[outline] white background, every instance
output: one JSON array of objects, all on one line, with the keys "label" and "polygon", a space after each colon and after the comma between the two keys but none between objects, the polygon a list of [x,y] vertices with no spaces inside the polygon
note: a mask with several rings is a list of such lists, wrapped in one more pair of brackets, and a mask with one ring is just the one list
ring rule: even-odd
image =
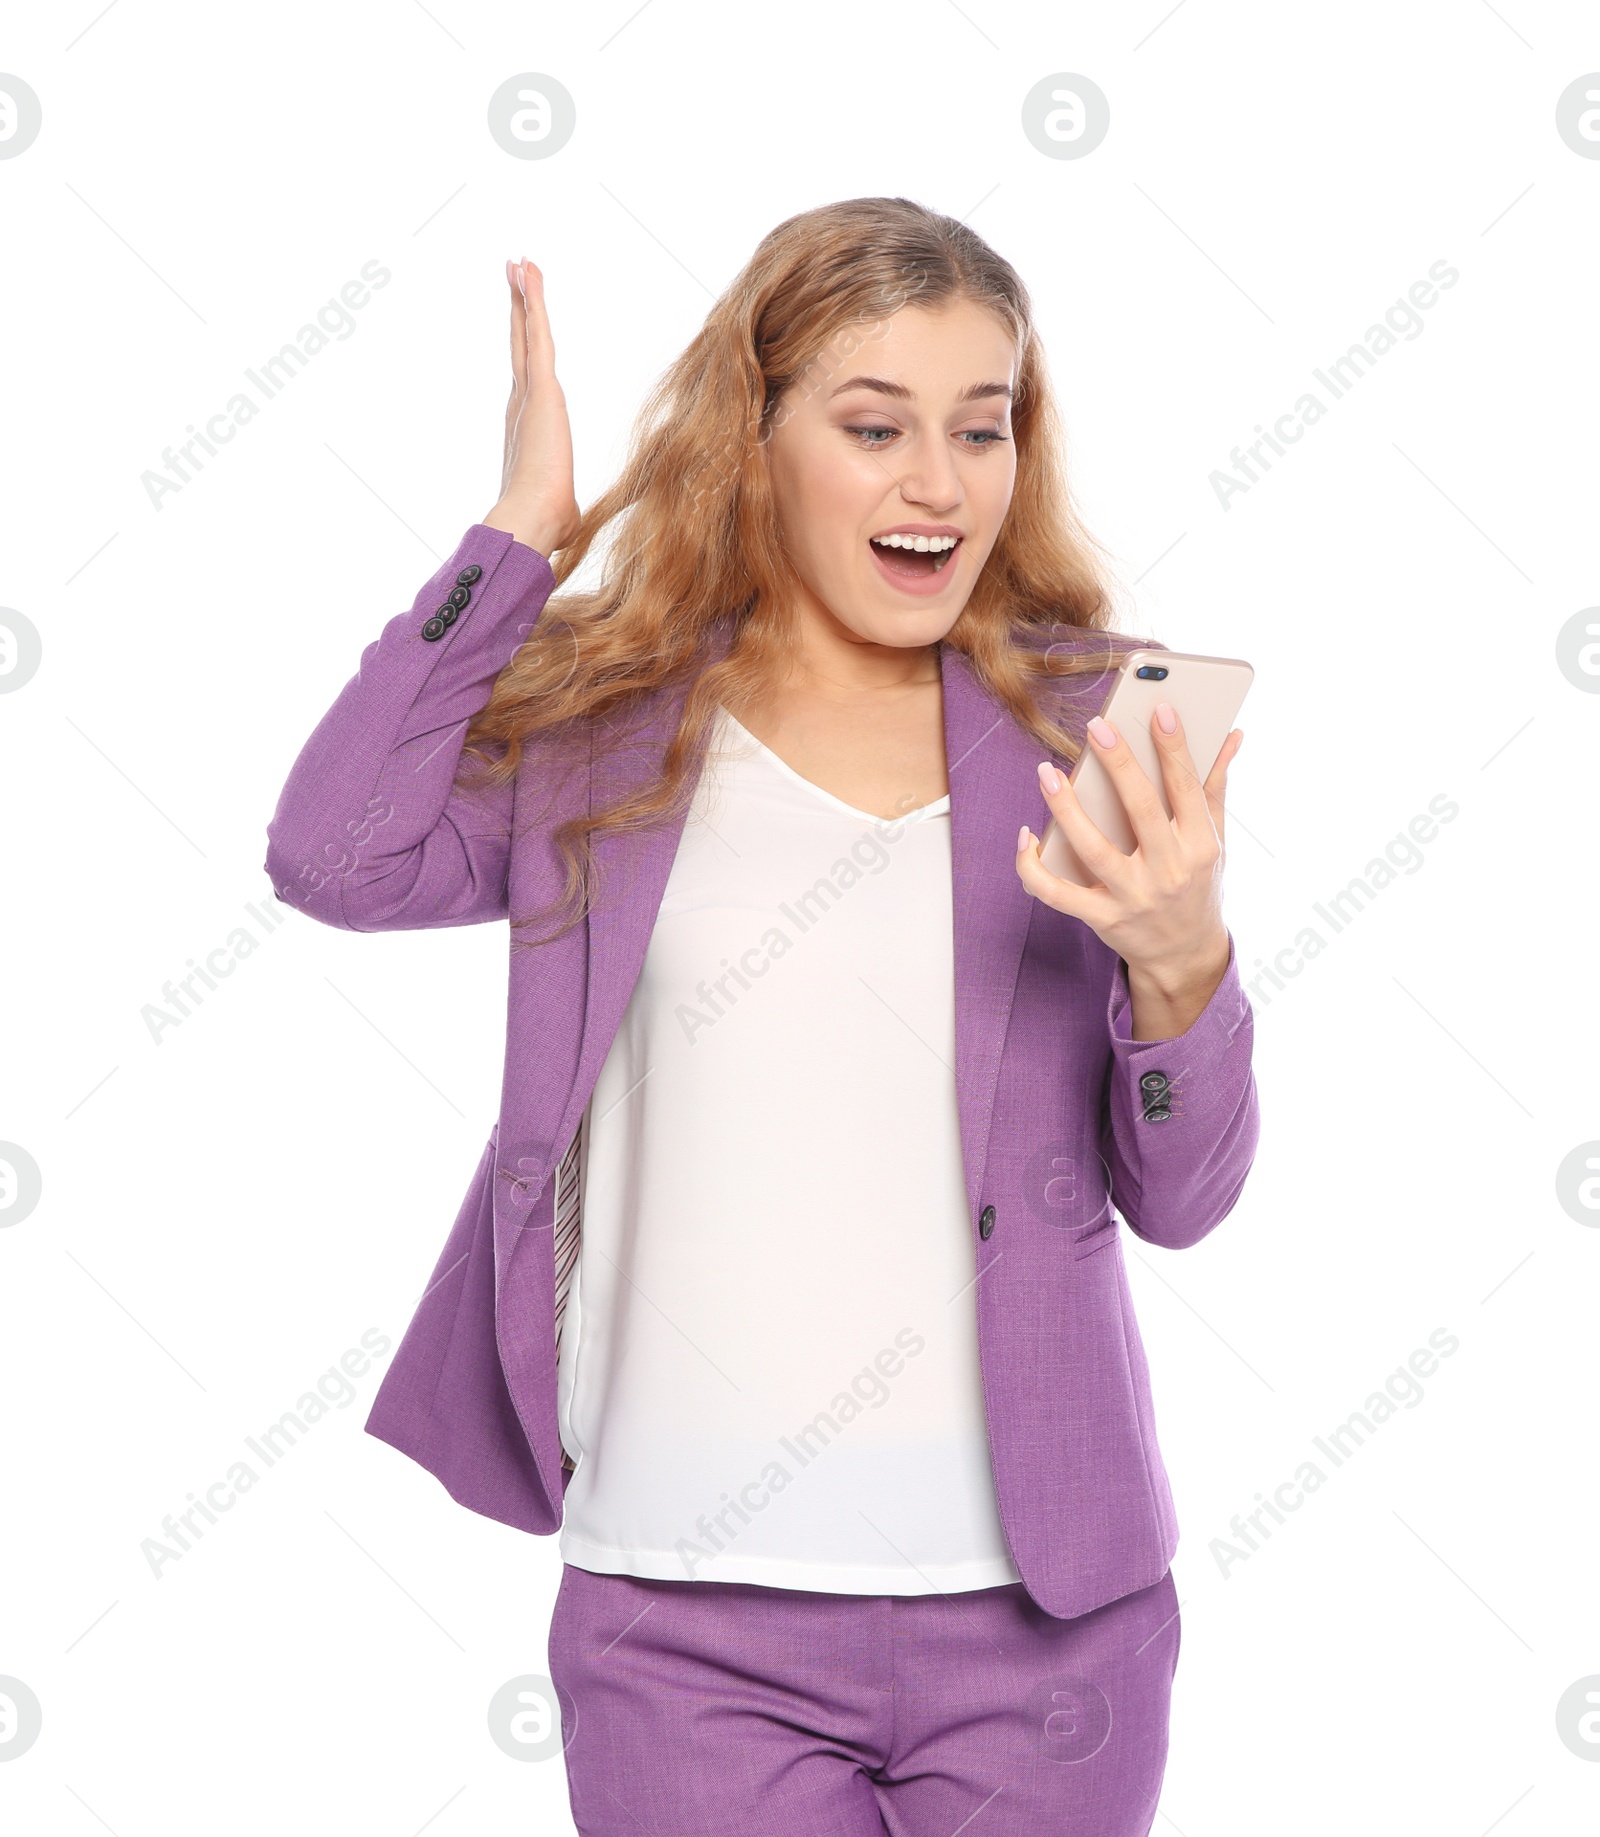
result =
[{"label": "white background", "polygon": [[[635,407],[767,229],[836,197],[901,193],[969,220],[1027,279],[1067,421],[1076,491],[1124,581],[1124,628],[1256,664],[1230,796],[1229,918],[1244,966],[1272,956],[1439,793],[1460,813],[1299,978],[1256,1003],[1263,1142],[1242,1201],[1212,1238],[1181,1255],[1126,1240],[1184,1538],[1175,1564],[1185,1628],[1159,1832],[1562,1834],[1593,1827],[1600,1775],[1557,1738],[1557,1699],[1600,1666],[1595,1594],[1594,1313],[1599,1238],[1557,1203],[1556,1167],[1600,1130],[1593,1065],[1593,741],[1600,703],[1557,669],[1560,628],[1594,603],[1596,217],[1600,170],[1557,136],[1556,97],[1600,62],[1593,8],[1529,0],[1093,6],[819,4],[794,12],[673,0],[583,9],[482,4],[85,5],[14,14],[0,62],[42,97],[43,134],[0,172],[4,410],[0,599],[42,632],[43,668],[0,707],[8,919],[0,1130],[41,1165],[43,1202],[0,1237],[4,1587],[0,1664],[44,1704],[41,1740],[0,1772],[0,1818],[20,1833],[571,1830],[560,1760],[519,1765],[488,1739],[487,1700],[508,1677],[543,1672],[557,1549],[471,1513],[361,1425],[384,1363],[159,1581],[140,1548],[373,1326],[398,1343],[496,1114],[503,1029],[505,929],[351,936],[294,916],[158,1046],[141,1013],[267,894],[264,828],[295,752],[379,631],[496,498],[506,383],[504,258],[544,266],[586,502],[611,478]],[[201,474],[154,509],[140,480],[373,258],[394,278]],[[1461,278],[1271,472],[1223,510],[1208,480],[1441,259]],[[1460,1349],[1271,1539],[1224,1574],[1210,1547],[1441,1327]],[[527,71],[554,74],[577,100],[577,132],[552,159],[511,159],[485,129],[490,93]],[[1088,158],[1048,159],[1021,132],[1022,97],[1054,72],[1087,74],[1110,97],[1111,132]]]}]

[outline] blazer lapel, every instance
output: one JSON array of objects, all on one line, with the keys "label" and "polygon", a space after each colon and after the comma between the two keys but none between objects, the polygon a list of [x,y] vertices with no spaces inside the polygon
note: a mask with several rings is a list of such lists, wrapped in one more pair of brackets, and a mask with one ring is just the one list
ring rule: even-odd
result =
[{"label": "blazer lapel", "polygon": [[[569,1144],[595,1085],[639,973],[686,819],[687,810],[648,830],[604,835],[595,841],[595,860],[601,876],[596,903],[588,915],[588,970],[577,1077],[555,1137],[557,1144]],[[591,811],[610,804],[654,778],[681,709],[681,697],[676,707],[655,711],[644,726],[632,729],[626,742],[611,741],[621,749],[621,758],[608,762],[596,756],[591,774]]]},{"label": "blazer lapel", "polygon": [[[643,964],[687,817],[687,806],[649,830],[608,833],[595,840],[595,860],[600,876],[596,903],[587,917],[588,968],[577,1078],[555,1138],[559,1144],[569,1144],[596,1083]],[[691,687],[685,683],[660,692],[644,715],[627,723],[599,721],[592,732],[589,801],[591,815],[655,781]],[[710,661],[720,660],[731,640],[731,629],[724,623],[713,636]]]},{"label": "blazer lapel", "polygon": [[951,804],[957,1098],[969,1204],[975,1216],[980,1198],[994,1100],[1020,962],[1035,902],[1015,872],[1016,837],[1023,822],[1038,831],[1046,809],[1036,773],[1044,750],[982,686],[965,654],[940,644],[945,740]]}]

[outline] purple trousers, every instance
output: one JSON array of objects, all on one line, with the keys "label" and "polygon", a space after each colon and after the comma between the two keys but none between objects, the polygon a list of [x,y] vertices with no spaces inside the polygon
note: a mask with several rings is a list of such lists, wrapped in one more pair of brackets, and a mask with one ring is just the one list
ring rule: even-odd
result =
[{"label": "purple trousers", "polygon": [[559,1697],[573,1819],[582,1837],[947,1837],[1144,1836],[1152,1827],[1167,1750],[1169,1698],[1181,1636],[1173,1576],[1070,1621],[1049,1617],[1018,1583],[944,1596],[843,1595],[729,1582],[649,1579],[592,1572],[566,1564],[550,1627],[547,1664]]}]

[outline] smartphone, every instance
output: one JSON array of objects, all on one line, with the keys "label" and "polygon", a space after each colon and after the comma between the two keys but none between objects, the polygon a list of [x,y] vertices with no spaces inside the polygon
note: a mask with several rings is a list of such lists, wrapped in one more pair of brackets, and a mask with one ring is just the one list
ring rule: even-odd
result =
[{"label": "smartphone", "polygon": [[[1126,742],[1155,787],[1168,818],[1173,814],[1151,728],[1156,703],[1166,699],[1177,710],[1191,755],[1202,783],[1210,772],[1253,680],[1253,667],[1243,660],[1142,648],[1125,654],[1100,713]],[[1087,739],[1069,777],[1083,810],[1112,844],[1128,855],[1138,846],[1119,793],[1092,739]],[[1099,882],[1082,864],[1052,817],[1041,840],[1041,862],[1051,873],[1085,887]]]}]

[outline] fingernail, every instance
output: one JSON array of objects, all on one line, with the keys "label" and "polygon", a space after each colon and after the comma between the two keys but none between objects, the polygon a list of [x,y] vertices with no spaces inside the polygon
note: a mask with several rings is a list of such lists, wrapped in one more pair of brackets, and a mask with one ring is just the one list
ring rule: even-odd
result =
[{"label": "fingernail", "polygon": [[1100,746],[1108,750],[1117,744],[1117,735],[1111,725],[1101,717],[1097,716],[1088,722],[1088,731]]},{"label": "fingernail", "polygon": [[1042,760],[1038,767],[1038,773],[1042,786],[1047,793],[1054,794],[1060,790],[1061,786],[1060,776],[1051,762]]},{"label": "fingernail", "polygon": [[1019,831],[1017,846],[1018,853],[1028,847],[1031,841],[1031,831],[1025,824]]},{"label": "fingernail", "polygon": [[1163,701],[1157,704],[1156,713],[1159,726],[1164,733],[1170,734],[1176,731],[1177,725],[1177,718],[1175,710],[1170,703]]}]

